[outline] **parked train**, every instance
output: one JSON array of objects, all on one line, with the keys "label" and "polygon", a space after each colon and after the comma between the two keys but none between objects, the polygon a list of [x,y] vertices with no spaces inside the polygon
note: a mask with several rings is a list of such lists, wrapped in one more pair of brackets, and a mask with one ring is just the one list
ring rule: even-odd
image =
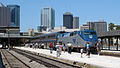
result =
[{"label": "parked train", "polygon": [[92,30],[83,30],[79,31],[69,32],[61,31],[59,32],[46,34],[34,37],[32,41],[34,43],[46,43],[44,44],[48,46],[50,42],[53,42],[55,46],[57,42],[58,44],[58,42],[67,44],[69,42],[73,45],[73,49],[76,50],[80,51],[81,48],[85,48],[86,46],[86,42],[89,42],[90,44],[91,50],[94,51],[95,50],[95,46],[98,40],[97,36],[96,31]]}]

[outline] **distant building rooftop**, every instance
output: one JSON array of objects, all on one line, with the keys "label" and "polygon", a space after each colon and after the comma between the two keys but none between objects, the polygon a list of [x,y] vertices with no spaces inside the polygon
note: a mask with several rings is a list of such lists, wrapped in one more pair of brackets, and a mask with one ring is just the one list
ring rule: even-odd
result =
[{"label": "distant building rooftop", "polygon": [[67,12],[62,15],[74,15],[72,13],[68,12]]},{"label": "distant building rooftop", "polygon": [[[106,23],[106,21],[102,20],[98,20],[100,21],[90,22],[93,23]],[[88,21],[87,23],[89,23]]]},{"label": "distant building rooftop", "polygon": [[120,25],[114,25],[114,27],[120,27]]}]

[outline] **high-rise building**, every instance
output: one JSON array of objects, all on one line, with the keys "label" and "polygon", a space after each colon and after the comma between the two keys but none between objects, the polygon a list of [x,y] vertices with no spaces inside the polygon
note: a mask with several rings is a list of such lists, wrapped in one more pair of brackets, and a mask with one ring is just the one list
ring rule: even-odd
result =
[{"label": "high-rise building", "polygon": [[11,18],[10,26],[15,27],[19,27],[20,25],[20,6],[16,5],[7,5],[8,8],[10,8],[10,12]]},{"label": "high-rise building", "polygon": [[73,29],[79,29],[79,17],[73,17]]},{"label": "high-rise building", "polygon": [[67,12],[63,14],[63,27],[66,27],[68,29],[73,29],[73,14],[69,12]]},{"label": "high-rise building", "polygon": [[[4,37],[5,35],[6,37],[6,33],[8,36],[8,33],[11,34],[19,35],[20,30],[19,27],[11,27],[10,21],[11,23],[11,17],[10,8],[9,8],[5,6],[1,3],[0,4],[0,33],[2,33]],[[1,36],[2,36],[2,35],[1,34]]]},{"label": "high-rise building", "polygon": [[10,10],[7,6],[6,8],[1,2],[0,4],[0,27],[6,27],[10,25]]},{"label": "high-rise building", "polygon": [[55,25],[55,12],[53,8],[48,7],[46,8],[42,8],[41,13],[41,26],[47,27],[47,29],[54,29]]}]

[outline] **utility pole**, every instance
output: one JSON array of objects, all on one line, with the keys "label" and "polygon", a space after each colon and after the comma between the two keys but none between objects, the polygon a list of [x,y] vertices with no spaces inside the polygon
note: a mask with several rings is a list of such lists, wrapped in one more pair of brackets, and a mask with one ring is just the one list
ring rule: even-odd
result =
[{"label": "utility pole", "polygon": [[8,50],[10,50],[10,39],[9,36],[10,38],[9,34],[9,30],[10,32],[9,28],[9,24],[8,27]]},{"label": "utility pole", "polygon": [[90,21],[89,23],[89,31],[90,29]]},{"label": "utility pole", "polygon": [[62,28],[62,24],[60,27],[61,31],[63,31]]}]

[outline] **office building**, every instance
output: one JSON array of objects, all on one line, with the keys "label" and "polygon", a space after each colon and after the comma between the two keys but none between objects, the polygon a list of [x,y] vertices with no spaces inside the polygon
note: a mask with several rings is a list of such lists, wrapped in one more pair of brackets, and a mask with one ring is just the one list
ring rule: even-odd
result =
[{"label": "office building", "polygon": [[7,5],[8,8],[10,8],[10,12],[11,18],[10,26],[15,27],[20,27],[20,6],[16,5]]},{"label": "office building", "polygon": [[94,30],[98,33],[105,32],[107,31],[107,24],[103,19],[102,21],[94,22],[87,22],[87,24],[83,24],[85,25],[81,26],[81,30],[85,30],[89,29]]},{"label": "office building", "polygon": [[19,35],[20,30],[19,27],[11,27],[10,20],[11,22],[11,17],[10,8],[9,8],[5,6],[1,3],[0,4],[0,34],[3,34],[0,36],[4,35],[2,36],[7,36],[9,32],[9,34]]},{"label": "office building", "polygon": [[79,29],[79,17],[73,17],[73,29]]},{"label": "office building", "polygon": [[6,27],[10,25],[10,10],[7,6],[6,8],[1,2],[0,4],[0,27]]},{"label": "office building", "polygon": [[88,26],[89,24],[89,29],[97,30],[96,31],[97,33],[106,32],[107,30],[107,23],[103,20],[96,22],[87,22]]},{"label": "office building", "polygon": [[73,14],[69,12],[67,12],[63,14],[63,27],[66,27],[68,29],[73,29]]},{"label": "office building", "polygon": [[54,29],[55,25],[55,12],[53,8],[48,7],[46,8],[42,8],[41,13],[41,26],[44,26],[48,28],[46,29],[52,29],[50,30]]}]

